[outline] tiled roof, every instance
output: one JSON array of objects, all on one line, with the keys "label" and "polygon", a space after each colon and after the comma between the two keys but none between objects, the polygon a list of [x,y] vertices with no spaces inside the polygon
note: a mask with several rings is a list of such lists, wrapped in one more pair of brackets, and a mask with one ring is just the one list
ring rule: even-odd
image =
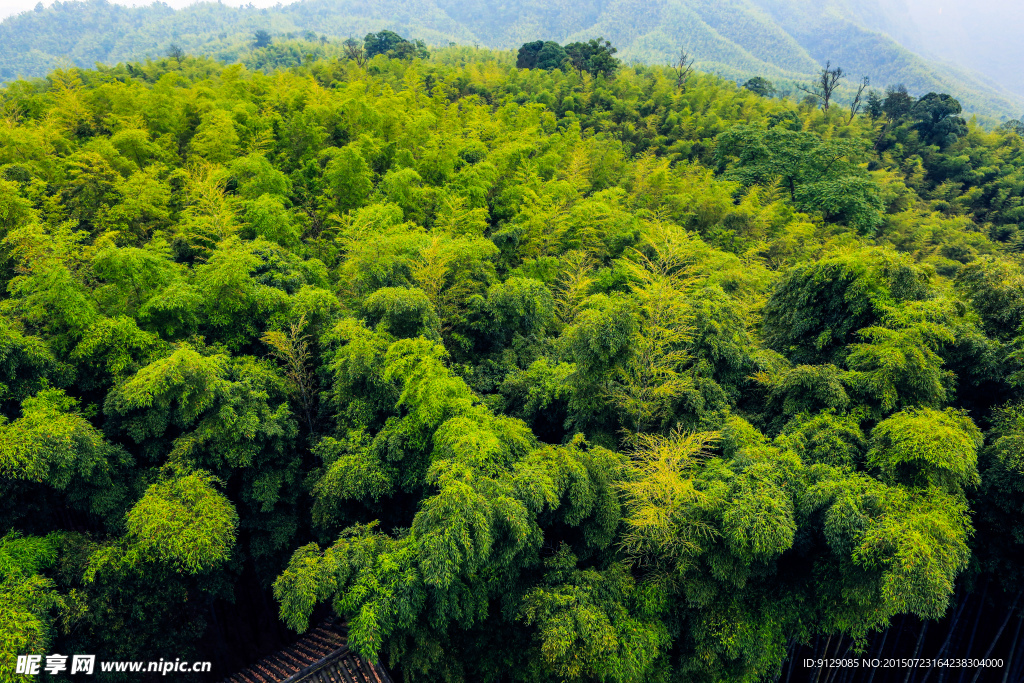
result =
[{"label": "tiled roof", "polygon": [[252,666],[225,679],[224,683],[394,683],[382,666],[369,663],[348,648],[343,629],[329,619],[316,628],[308,632],[298,641],[289,647],[261,660]]}]

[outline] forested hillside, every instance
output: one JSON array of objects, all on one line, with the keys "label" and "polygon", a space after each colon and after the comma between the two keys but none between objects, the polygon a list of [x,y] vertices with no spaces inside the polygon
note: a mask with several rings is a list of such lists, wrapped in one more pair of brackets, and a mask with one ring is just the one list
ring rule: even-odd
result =
[{"label": "forested hillside", "polygon": [[[313,59],[268,73],[188,55],[87,70],[68,68],[0,88],[0,681],[33,680],[12,673],[16,654],[93,653],[106,660],[210,659],[216,681],[284,644],[331,612],[348,621],[350,645],[406,682],[688,682],[1021,681],[1024,671],[1020,634],[1024,559],[1024,274],[1024,123],[987,132],[961,118],[959,102],[945,94],[873,93],[859,109],[771,99],[712,75],[616,64],[605,44],[556,46],[572,58],[560,68],[516,68],[516,54],[457,46],[423,54],[412,42],[366,59],[386,36],[372,36],[347,59]],[[804,663],[812,657],[941,658],[938,667],[828,668]],[[996,668],[963,667],[963,657],[999,659]]]},{"label": "forested hillside", "polygon": [[892,16],[891,2],[838,0],[617,0],[500,2],[495,0],[304,0],[273,9],[234,8],[207,1],[176,12],[164,4],[130,8],[100,0],[62,2],[0,22],[0,79],[44,76],[49,70],[73,64],[82,67],[164,57],[172,46],[220,60],[251,62],[254,32],[266,31],[273,40],[306,40],[290,59],[293,65],[307,53],[322,55],[322,41],[334,42],[387,28],[439,47],[454,43],[512,50],[524,42],[539,39],[569,42],[604,36],[618,46],[622,59],[650,64],[674,63],[681,48],[696,58],[696,67],[742,83],[753,75],[768,78],[790,93],[828,61],[841,66],[857,80],[868,76],[878,88],[904,84],[915,96],[934,91],[952,93],[969,112],[998,118],[1018,118],[1024,109],[1024,98],[955,65],[924,60],[885,32],[904,40],[900,29],[907,24]]}]

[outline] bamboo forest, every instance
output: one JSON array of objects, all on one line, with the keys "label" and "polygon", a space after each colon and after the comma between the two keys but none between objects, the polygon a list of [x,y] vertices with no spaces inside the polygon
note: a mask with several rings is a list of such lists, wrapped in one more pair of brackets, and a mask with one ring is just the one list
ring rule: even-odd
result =
[{"label": "bamboo forest", "polygon": [[[672,66],[625,64],[608,41],[526,43],[517,51],[426,44],[384,31],[284,65],[228,64],[176,50],[163,58],[85,69],[70,65],[0,88],[0,681],[220,681],[336,619],[352,653],[398,683],[980,683],[1024,681],[1024,122],[978,123],[952,95],[863,82],[831,65],[799,96],[779,97],[766,77],[741,83],[692,69],[685,54]],[[16,672],[18,657],[59,654],[111,660],[209,660],[210,673]]]}]

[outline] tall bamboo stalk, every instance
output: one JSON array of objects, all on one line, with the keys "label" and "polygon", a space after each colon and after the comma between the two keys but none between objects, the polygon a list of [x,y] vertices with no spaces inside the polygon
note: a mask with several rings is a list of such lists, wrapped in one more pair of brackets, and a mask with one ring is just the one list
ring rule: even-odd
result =
[{"label": "tall bamboo stalk", "polygon": [[[1009,621],[1015,611],[1023,591],[1019,591],[1015,598],[1013,605],[1010,608],[1005,619],[1004,619],[993,640],[985,654],[981,659],[988,659],[990,656]],[[972,677],[971,683],[977,683],[978,680],[984,667],[978,667],[973,679]]]},{"label": "tall bamboo stalk", "polygon": [[1018,617],[1017,625],[1012,643],[1010,652],[1005,663],[1002,683],[1007,683],[1014,662],[1014,658],[1020,635],[1021,628],[1021,624],[1024,618]]},{"label": "tall bamboo stalk", "polygon": [[[880,645],[876,654],[880,658],[884,651],[885,644],[891,625],[883,632],[883,637]],[[867,683],[872,683],[876,672],[877,668],[873,667],[869,678]]]},{"label": "tall bamboo stalk", "polygon": [[[946,637],[939,649],[935,657],[937,659],[942,657],[948,645],[955,630],[958,621],[966,605],[967,600],[965,599],[958,608],[951,621],[950,627]],[[922,683],[927,683],[933,668],[933,666],[929,666]]]},{"label": "tall bamboo stalk", "polygon": [[[976,616],[967,648],[966,653],[969,656],[971,652],[976,633],[985,604],[985,599],[987,595],[988,582],[986,582],[981,599],[978,613]],[[961,669],[960,675],[958,679],[958,683],[962,683],[964,676],[966,673],[966,667]]]},{"label": "tall bamboo stalk", "polygon": [[[928,621],[924,621],[914,650],[911,659],[916,659],[922,646],[924,638],[926,634],[929,623]],[[903,683],[908,683],[912,674],[916,671],[917,667],[915,666],[907,667],[907,671],[904,678]]]},{"label": "tall bamboo stalk", "polygon": [[[836,658],[840,659],[844,658],[849,651],[850,647],[852,647],[852,641],[845,652],[841,657],[838,656],[843,642],[844,634],[840,633],[840,638],[835,651]],[[838,670],[834,667],[829,673],[826,679],[825,683],[831,683],[837,674],[838,676]]]},{"label": "tall bamboo stalk", "polygon": [[[959,646],[962,641],[964,629],[961,628],[956,631],[952,645],[949,650],[950,656],[955,656],[959,650]],[[946,676],[950,671],[949,667],[941,667],[939,674],[938,683],[945,683]],[[965,608],[967,603],[970,600],[972,593],[968,593],[965,599]]]},{"label": "tall bamboo stalk", "polygon": [[822,658],[822,663],[819,667],[816,675],[813,683],[818,683],[822,670],[827,659],[828,652],[830,644],[832,637],[831,633],[826,642],[824,649],[824,654]]}]

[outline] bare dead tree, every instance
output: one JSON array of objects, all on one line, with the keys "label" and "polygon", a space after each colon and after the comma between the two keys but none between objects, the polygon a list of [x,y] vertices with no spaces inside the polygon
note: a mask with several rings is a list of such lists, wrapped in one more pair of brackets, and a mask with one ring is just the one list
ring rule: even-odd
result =
[{"label": "bare dead tree", "polygon": [[861,109],[863,103],[862,98],[865,91],[870,86],[870,77],[864,76],[860,84],[859,84],[857,92],[851,106],[850,114],[848,124],[852,122]]},{"label": "bare dead tree", "polygon": [[841,67],[831,68],[831,62],[829,61],[820,73],[815,83],[809,86],[801,85],[797,85],[798,89],[815,97],[819,100],[823,111],[827,112],[831,104],[834,92],[841,80],[845,75]]},{"label": "bare dead tree", "polygon": [[366,61],[366,55],[364,43],[352,37],[350,37],[342,43],[344,57],[357,63],[357,66],[362,67]]},{"label": "bare dead tree", "polygon": [[674,70],[676,75],[676,83],[677,89],[681,92],[685,92],[687,82],[693,71],[693,66],[694,60],[685,49],[681,48],[679,55],[674,66]]}]

